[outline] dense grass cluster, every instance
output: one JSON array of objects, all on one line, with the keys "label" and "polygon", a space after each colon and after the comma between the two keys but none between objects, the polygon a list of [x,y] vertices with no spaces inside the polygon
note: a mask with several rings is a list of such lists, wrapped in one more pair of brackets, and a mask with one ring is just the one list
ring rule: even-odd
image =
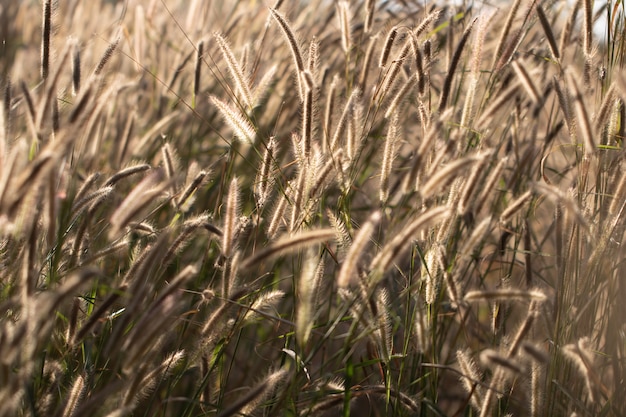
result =
[{"label": "dense grass cluster", "polygon": [[594,38],[592,1],[515,1],[500,8],[470,3],[454,7],[408,1],[279,1],[269,5],[259,0],[23,1],[0,5],[2,111],[0,121],[0,415],[37,416],[315,416],[354,415],[443,416],[476,415],[589,416],[626,414],[626,163],[625,158],[626,100],[624,3],[612,0],[598,12],[608,16],[606,43]]}]

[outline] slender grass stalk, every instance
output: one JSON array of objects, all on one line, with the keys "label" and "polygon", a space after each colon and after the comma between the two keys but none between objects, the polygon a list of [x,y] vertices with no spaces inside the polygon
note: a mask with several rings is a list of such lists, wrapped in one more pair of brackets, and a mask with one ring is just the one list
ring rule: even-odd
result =
[{"label": "slender grass stalk", "polygon": [[222,240],[222,253],[227,258],[231,257],[232,254],[235,247],[235,235],[236,223],[239,217],[238,215],[240,207],[239,198],[239,186],[237,177],[234,177],[231,182],[229,187],[224,220]]},{"label": "slender grass stalk", "polygon": [[[277,22],[289,46],[296,69],[296,74],[299,74],[305,70],[304,63],[299,45],[294,33],[286,19],[275,9],[270,8],[271,15]],[[303,99],[304,92],[300,77],[297,77],[298,86],[301,100]]]},{"label": "slender grass stalk", "polygon": [[245,395],[225,409],[217,417],[226,417],[241,414],[248,414],[255,409],[258,403],[267,395],[268,395],[278,387],[287,377],[290,373],[285,369],[280,369],[271,373],[262,381],[248,391]]},{"label": "slender grass stalk", "polygon": [[451,163],[431,177],[421,188],[420,192],[425,199],[431,197],[434,193],[436,189],[440,189],[447,185],[451,181],[462,171],[464,171],[467,166],[478,162],[484,159],[485,155],[472,155],[457,160]]},{"label": "slender grass stalk", "polygon": [[70,391],[66,405],[63,411],[63,417],[68,417],[76,415],[75,412],[77,407],[79,403],[86,393],[85,379],[82,375],[78,375],[75,380]]},{"label": "slender grass stalk", "polygon": [[386,66],[392,47],[397,35],[399,27],[395,26],[391,28],[386,37],[382,51],[379,61],[379,67],[383,68]]},{"label": "slender grass stalk", "polygon": [[77,42],[75,42],[72,48],[72,92],[74,96],[78,95],[80,91],[81,85],[81,65],[80,50]]},{"label": "slender grass stalk", "polygon": [[395,113],[390,121],[385,142],[385,146],[383,154],[383,158],[381,167],[380,186],[379,199],[384,205],[387,201],[389,196],[389,180],[395,153],[396,142],[398,138],[399,118],[398,113]]},{"label": "slender grass stalk", "polygon": [[312,230],[279,239],[270,245],[244,260],[241,266],[242,269],[249,269],[266,259],[276,256],[281,253],[286,252],[292,252],[305,247],[332,239],[335,235],[334,229],[320,229],[318,230]]},{"label": "slender grass stalk", "polygon": [[170,185],[171,190],[173,195],[177,195],[178,189],[176,178],[176,174],[178,166],[178,159],[177,155],[168,142],[161,148],[162,154],[163,166],[164,166],[166,177]]},{"label": "slender grass stalk", "polygon": [[100,75],[104,69],[104,68],[113,55],[121,40],[118,36],[113,42],[108,45],[105,51],[98,64],[94,70],[94,75]]},{"label": "slender grass stalk", "polygon": [[564,28],[561,35],[559,46],[559,49],[563,54],[567,46],[570,43],[572,30],[574,29],[576,23],[578,12],[580,9],[583,0],[576,0],[571,9],[568,19]]},{"label": "slender grass stalk", "polygon": [[44,81],[48,78],[50,65],[50,45],[51,41],[52,19],[52,0],[45,0],[42,4],[43,8],[42,17],[42,32],[41,55],[41,77]]},{"label": "slender grass stalk", "polygon": [[524,300],[545,301],[547,297],[542,291],[536,290],[526,291],[528,290],[514,289],[504,289],[502,290],[491,290],[493,291],[483,290],[471,291],[465,294],[464,300],[471,302],[489,300]]},{"label": "slender grass stalk", "polygon": [[477,19],[474,19],[465,30],[453,54],[446,76],[440,97],[439,108],[439,112],[443,111],[447,105],[448,98],[450,93],[452,81],[454,76],[454,73],[458,64],[465,45],[468,39],[472,29]]},{"label": "slender grass stalk", "polygon": [[375,228],[380,221],[382,216],[380,212],[377,211],[372,214],[361,228],[353,240],[337,277],[337,286],[340,288],[346,288],[352,281],[357,272],[359,260],[364,251],[364,249],[370,238]]},{"label": "slender grass stalk", "polygon": [[359,77],[359,85],[362,90],[367,86],[369,72],[371,64],[374,49],[376,45],[378,39],[378,35],[375,35],[370,38],[363,60],[361,71]]},{"label": "slender grass stalk", "polygon": [[540,23],[548,41],[549,48],[552,55],[555,60],[559,61],[560,57],[560,53],[552,28],[543,8],[541,4],[537,3],[535,7]]},{"label": "slender grass stalk", "polygon": [[274,155],[276,151],[276,141],[274,136],[271,136],[267,144],[264,153],[261,165],[259,169],[255,185],[255,192],[257,199],[257,204],[262,208],[265,204],[269,195],[271,183],[270,172],[274,159]]},{"label": "slender grass stalk", "polygon": [[352,115],[354,111],[353,108],[357,99],[361,95],[361,91],[357,88],[355,88],[350,95],[347,101],[344,106],[344,109],[338,122],[337,126],[330,142],[330,148],[331,152],[335,151],[339,143],[340,138],[342,137]]},{"label": "slender grass stalk", "polygon": [[[119,171],[107,179],[105,183],[105,187],[114,186],[121,180],[128,177],[144,172],[151,169],[151,166],[148,164],[139,164],[130,166]],[[98,178],[96,177],[91,179],[94,180]],[[89,184],[89,182],[86,182],[85,185]]]},{"label": "slender grass stalk", "polygon": [[462,376],[460,377],[465,389],[470,395],[470,401],[475,410],[480,410],[481,398],[485,395],[478,382],[482,380],[482,375],[479,371],[469,352],[458,350],[456,354],[457,361],[460,367]]},{"label": "slender grass stalk", "polygon": [[376,256],[371,263],[370,269],[378,271],[382,274],[387,271],[393,261],[406,250],[406,244],[421,227],[433,221],[439,220],[449,214],[449,209],[446,207],[436,207],[426,211],[413,220],[388,243],[384,245],[382,250]]},{"label": "slender grass stalk", "polygon": [[69,56],[72,43],[68,41],[59,58],[57,68],[51,73],[49,73],[46,79],[44,94],[40,99],[39,105],[36,113],[35,126],[38,132],[41,132],[45,118],[50,115],[53,104],[53,100],[56,100],[56,91],[61,73],[61,70],[65,68],[65,64]]},{"label": "slender grass stalk", "polygon": [[193,202],[193,196],[203,183],[209,175],[209,173],[205,171],[199,171],[190,183],[183,190],[180,194],[177,201],[177,205],[181,210],[186,211],[188,210]]},{"label": "slender grass stalk", "polygon": [[376,1],[374,0],[366,0],[364,7],[366,15],[364,21],[364,31],[366,34],[371,32],[372,28],[372,25],[374,17],[375,5]]},{"label": "slender grass stalk", "polygon": [[201,79],[202,67],[204,56],[204,42],[202,39],[197,46],[195,67],[194,76],[193,94],[192,103],[192,108],[196,108],[196,102],[198,95],[200,91],[200,85]]},{"label": "slender grass stalk", "polygon": [[341,30],[342,37],[341,38],[342,48],[347,55],[352,48],[352,43],[351,26],[350,17],[349,2],[345,0],[337,2],[337,9],[339,22]]},{"label": "slender grass stalk", "polygon": [[302,118],[302,137],[303,151],[305,159],[308,160],[311,152],[311,145],[313,133],[313,119],[314,97],[314,92],[315,86],[311,72],[305,71],[300,75],[303,79],[302,83],[304,86],[304,96]]},{"label": "slender grass stalk", "polygon": [[330,149],[330,137],[332,126],[332,120],[335,107],[335,95],[338,83],[339,83],[339,77],[335,74],[329,86],[328,91],[326,95],[326,104],[324,116],[323,129],[323,140],[322,149],[325,151]]},{"label": "slender grass stalk", "polygon": [[567,80],[570,88],[574,95],[574,105],[578,124],[582,133],[584,144],[584,153],[588,156],[594,154],[597,148],[588,112],[583,99],[582,95],[572,74],[568,74]]},{"label": "slender grass stalk", "polygon": [[495,68],[497,63],[500,59],[504,50],[507,39],[509,35],[516,15],[522,2],[521,0],[515,0],[511,6],[510,6],[506,21],[502,29],[495,51],[491,68]]},{"label": "slender grass stalk", "polygon": [[518,76],[520,80],[522,85],[535,105],[541,102],[541,98],[538,90],[533,81],[531,76],[527,72],[522,64],[517,61],[513,61],[511,65]]},{"label": "slender grass stalk", "polygon": [[235,84],[235,89],[240,95],[239,99],[242,101],[247,109],[252,109],[253,105],[253,98],[248,78],[244,72],[244,68],[238,62],[225,39],[219,33],[215,33],[214,37],[223,55],[232,78]]},{"label": "slender grass stalk", "polygon": [[165,185],[162,181],[163,172],[160,170],[154,170],[154,172],[144,178],[126,197],[116,210],[111,216],[110,220],[112,227],[109,233],[111,238],[116,235],[144,208],[153,203],[153,200],[161,194]]},{"label": "slender grass stalk", "polygon": [[583,12],[584,16],[583,23],[583,45],[584,53],[587,58],[591,57],[592,53],[593,19],[593,0],[583,0]]},{"label": "slender grass stalk", "polygon": [[523,207],[525,203],[533,197],[533,193],[529,190],[524,193],[508,205],[508,207],[504,210],[500,216],[500,222],[507,223],[515,213],[517,213]]}]

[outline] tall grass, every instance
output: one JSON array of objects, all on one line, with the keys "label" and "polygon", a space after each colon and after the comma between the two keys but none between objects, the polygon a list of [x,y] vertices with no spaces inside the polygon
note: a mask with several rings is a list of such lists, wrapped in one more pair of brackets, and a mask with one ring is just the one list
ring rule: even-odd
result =
[{"label": "tall grass", "polygon": [[243,1],[207,2],[173,0],[21,3],[0,7],[2,109],[0,139],[0,414],[21,416],[374,415],[516,415],[626,415],[626,283],[626,165],[624,149],[625,103],[623,1],[612,1],[600,12],[607,14],[607,44],[594,40],[591,3],[517,1],[507,10],[467,4],[442,8],[417,2],[340,1],[275,2]]}]

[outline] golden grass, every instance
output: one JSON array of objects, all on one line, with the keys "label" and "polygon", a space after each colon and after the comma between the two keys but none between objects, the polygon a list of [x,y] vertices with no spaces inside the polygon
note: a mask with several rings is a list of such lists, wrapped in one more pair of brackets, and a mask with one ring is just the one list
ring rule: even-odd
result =
[{"label": "golden grass", "polygon": [[517,0],[506,9],[472,3],[443,7],[403,1],[282,2],[161,0],[149,2],[14,2],[0,7],[0,85],[2,101],[0,120],[0,415],[155,415],[159,416],[304,415],[483,415],[624,415],[626,391],[625,222],[626,168],[624,148],[625,103],[623,2],[610,1],[601,12],[608,16],[606,44],[595,38],[592,1],[541,3]]}]

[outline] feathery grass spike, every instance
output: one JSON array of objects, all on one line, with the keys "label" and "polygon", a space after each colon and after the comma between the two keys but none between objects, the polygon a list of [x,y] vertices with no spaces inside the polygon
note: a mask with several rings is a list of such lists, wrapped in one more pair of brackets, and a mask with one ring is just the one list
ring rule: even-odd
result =
[{"label": "feathery grass spike", "polygon": [[299,250],[300,248],[309,246],[332,239],[335,235],[334,229],[318,229],[299,233],[292,236],[286,236],[276,241],[264,249],[260,250],[251,257],[244,260],[242,264],[242,269],[249,269],[264,260],[285,252],[293,252]]},{"label": "feathery grass spike", "polygon": [[210,100],[217,108],[224,119],[231,128],[236,138],[243,142],[252,144],[255,140],[256,134],[255,130],[248,118],[239,111],[234,109],[230,106],[215,96],[210,96]]},{"label": "feathery grass spike", "polygon": [[341,267],[337,279],[337,284],[339,288],[345,288],[351,283],[358,270],[358,263],[360,258],[363,254],[365,248],[375,228],[380,221],[382,216],[380,212],[376,211],[371,215],[367,221],[361,228],[354,238]]}]

